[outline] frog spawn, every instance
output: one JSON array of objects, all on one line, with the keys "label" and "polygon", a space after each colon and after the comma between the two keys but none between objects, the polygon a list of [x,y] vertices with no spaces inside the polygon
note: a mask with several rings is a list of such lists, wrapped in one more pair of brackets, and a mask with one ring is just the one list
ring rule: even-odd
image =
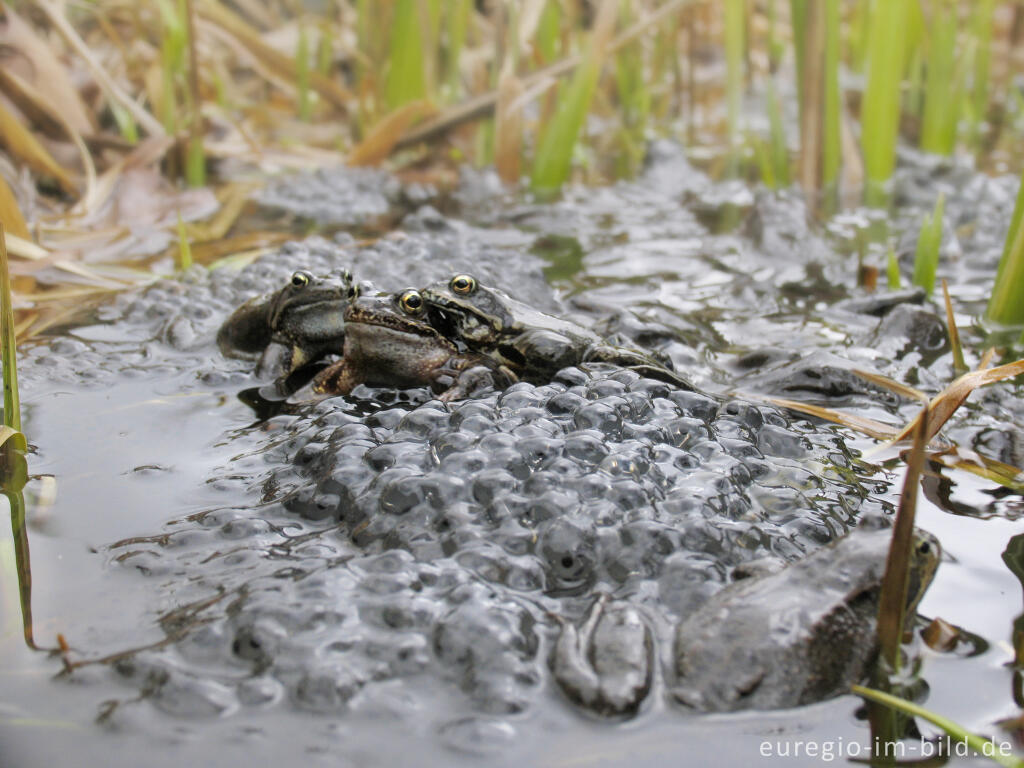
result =
[{"label": "frog spawn", "polygon": [[[551,686],[596,714],[630,715],[641,707],[660,674],[649,649],[671,643],[671,627],[727,581],[730,567],[761,558],[794,559],[842,531],[858,510],[875,506],[854,472],[854,461],[836,433],[789,421],[774,409],[677,390],[625,370],[567,370],[546,386],[518,383],[505,391],[447,405],[420,393],[362,389],[351,399],[326,400],[298,418],[276,417],[268,437],[216,474],[226,493],[237,500],[239,485],[263,497],[250,508],[212,511],[180,523],[163,541],[112,553],[115,564],[166,578],[179,573],[199,595],[217,589],[229,597],[204,611],[206,623],[166,651],[138,655],[161,674],[134,678],[161,709],[180,712],[182,696],[211,697],[225,715],[241,707],[293,706],[306,711],[359,714],[384,709],[401,719],[440,696],[448,703],[438,732],[477,732],[463,718],[499,718],[533,710]],[[391,699],[396,680],[402,680],[403,701]],[[227,676],[208,671],[217,667],[242,672]],[[831,470],[812,461],[828,455]]]}]

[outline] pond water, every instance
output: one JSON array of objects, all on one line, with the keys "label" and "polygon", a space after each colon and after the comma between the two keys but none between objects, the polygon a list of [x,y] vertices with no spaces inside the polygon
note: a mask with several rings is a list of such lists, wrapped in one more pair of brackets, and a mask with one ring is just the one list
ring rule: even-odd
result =
[{"label": "pond water", "polygon": [[[604,188],[569,190],[560,202],[541,205],[504,192],[489,174],[467,171],[455,193],[444,196],[371,172],[331,171],[274,186],[263,201],[339,234],[290,244],[239,272],[199,270],[118,297],[22,352],[23,428],[33,446],[27,492],[34,638],[45,649],[65,637],[74,671],[63,675],[61,658],[25,647],[12,538],[0,537],[0,766],[75,765],[237,765],[242,759],[327,764],[664,765],[668,762],[795,764],[866,755],[868,732],[853,695],[779,712],[694,715],[669,696],[672,627],[728,580],[731,567],[765,555],[791,561],[840,535],[862,515],[891,511],[899,495],[901,464],[865,437],[754,402],[756,392],[828,405],[893,423],[907,422],[918,408],[852,376],[850,368],[868,368],[934,393],[953,377],[942,310],[914,290],[868,293],[856,287],[857,257],[880,215],[858,210],[809,226],[799,197],[709,179],[672,144],[656,144],[641,179]],[[253,386],[252,363],[220,358],[213,338],[222,320],[245,298],[277,288],[298,267],[319,274],[341,265],[384,290],[421,286],[463,270],[524,300],[668,356],[699,392],[682,392],[609,367],[565,371],[548,385],[522,385],[445,407],[424,391],[362,390],[261,421],[238,395]],[[927,707],[1005,742],[994,721],[1016,715],[1011,638],[1023,586],[1002,560],[1024,504],[968,473],[932,467],[917,522],[942,542],[945,558],[919,612],[954,623],[980,639],[943,654],[914,643]],[[984,338],[972,320],[983,310],[1016,191],[1016,182],[908,154],[898,177],[892,218],[906,276],[920,218],[941,190],[947,195],[943,262],[966,347],[977,353]],[[655,636],[654,688],[633,719],[609,720],[583,713],[558,692],[547,664],[562,618],[577,621],[600,592],[639,607]],[[976,393],[945,431],[957,443],[1018,467],[1023,464],[1021,385],[1005,382]],[[355,242],[382,215],[399,224],[370,245]],[[929,747],[911,739],[907,758]]]}]

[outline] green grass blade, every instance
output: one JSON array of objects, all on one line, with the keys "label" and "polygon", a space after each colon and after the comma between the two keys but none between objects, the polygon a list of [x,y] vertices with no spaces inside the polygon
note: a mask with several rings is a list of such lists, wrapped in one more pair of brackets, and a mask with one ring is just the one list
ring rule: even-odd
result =
[{"label": "green grass blade", "polygon": [[426,85],[420,17],[417,0],[397,0],[394,9],[389,65],[385,90],[385,97],[389,109],[394,109],[406,103],[426,97]]},{"label": "green grass blade", "polygon": [[862,137],[866,182],[866,199],[869,204],[880,205],[888,198],[884,188],[891,177],[895,162],[895,150],[900,118],[900,85],[903,77],[907,24],[910,8],[910,0],[885,0],[874,3],[868,36],[867,83],[861,110]]},{"label": "green grass blade", "polygon": [[951,737],[965,743],[978,754],[982,755],[1007,768],[1024,768],[1024,761],[1011,754],[1005,754],[1000,745],[985,737],[969,732],[963,727],[951,720],[928,710],[914,703],[893,695],[855,684],[851,690],[856,694],[870,701],[874,701],[911,716],[919,717],[935,725]]},{"label": "green grass blade", "polygon": [[842,107],[839,80],[840,32],[840,15],[839,0],[825,0],[825,50],[824,73],[824,111],[822,173],[823,186],[828,187],[838,182],[841,156],[841,141],[840,128]]},{"label": "green grass blade", "polygon": [[764,182],[770,187],[779,188],[787,187],[791,184],[790,160],[783,119],[781,101],[778,96],[772,77],[769,75],[767,82],[767,101],[769,121],[770,141],[769,161],[773,183]]},{"label": "green grass blade", "polygon": [[898,290],[901,285],[901,279],[898,259],[894,250],[891,246],[888,251],[887,262],[887,279],[889,290]]},{"label": "green grass blade", "polygon": [[739,150],[741,135],[741,127],[740,123],[745,77],[744,65],[746,18],[746,0],[725,0],[724,7],[725,40],[726,62],[727,66],[726,85],[728,128],[728,138],[730,150],[734,153]]},{"label": "green grass blade", "polygon": [[138,128],[136,123],[130,112],[123,108],[118,102],[111,100],[109,103],[109,109],[117,125],[122,138],[132,144],[137,144],[139,139]]},{"label": "green grass blade", "polygon": [[[807,11],[808,0],[790,0],[790,11],[797,78],[798,84],[803,78],[806,45]],[[798,125],[802,124],[804,104],[804,97],[803,88],[797,87],[799,114]]]},{"label": "green grass blade", "polygon": [[548,0],[543,10],[538,24],[536,36],[536,45],[544,63],[551,63],[559,57],[561,41],[562,14],[560,4],[555,0]]},{"label": "green grass blade", "polygon": [[1021,225],[1021,209],[1024,202],[1024,185],[1022,183],[1003,254],[997,272],[993,289],[986,312],[986,317],[990,322],[1000,325],[1012,326],[1024,324],[1024,229]]},{"label": "green grass blade", "polygon": [[925,91],[924,108],[920,145],[923,150],[942,155],[951,155],[955,146],[959,99],[956,92],[954,72],[954,55],[956,43],[958,19],[957,7],[949,0],[942,0],[931,5],[933,13],[927,59],[928,71]]},{"label": "green grass blade", "polygon": [[452,97],[458,96],[461,89],[461,74],[460,65],[462,52],[465,46],[472,4],[472,0],[453,0],[447,6],[446,29],[447,44],[446,49],[444,78]]},{"label": "green grass blade", "polygon": [[915,253],[913,284],[923,287],[930,296],[934,289],[941,240],[944,211],[944,194],[940,193],[935,208],[930,216],[926,215],[922,223]]},{"label": "green grass blade", "polygon": [[975,42],[975,49],[972,86],[971,90],[972,114],[972,134],[977,134],[979,125],[986,117],[988,109],[993,19],[995,0],[975,0],[971,29]]},{"label": "green grass blade", "polygon": [[558,105],[550,123],[542,133],[534,162],[531,178],[531,185],[534,192],[540,195],[549,195],[557,191],[568,177],[571,165],[572,152],[587,115],[588,109],[599,79],[604,61],[604,54],[615,18],[615,3],[611,0],[604,0],[586,55],[576,70],[572,79],[561,91]]},{"label": "green grass blade", "polygon": [[178,263],[179,271],[185,271],[189,269],[193,263],[190,245],[185,226],[179,212],[177,219],[178,246]]},{"label": "green grass blade", "polygon": [[0,304],[0,322],[2,326],[0,330],[0,363],[2,367],[4,397],[3,401],[4,409],[3,416],[4,424],[17,432],[21,433],[21,423],[20,402],[18,386],[12,295],[9,272],[5,230],[0,223]]}]

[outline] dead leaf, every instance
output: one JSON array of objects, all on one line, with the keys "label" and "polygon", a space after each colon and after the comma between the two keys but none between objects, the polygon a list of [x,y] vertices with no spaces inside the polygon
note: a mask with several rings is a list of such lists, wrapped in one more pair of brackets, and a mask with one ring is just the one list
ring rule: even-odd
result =
[{"label": "dead leaf", "polygon": [[75,51],[86,63],[94,77],[109,99],[115,101],[128,111],[139,125],[152,136],[164,136],[166,133],[163,127],[149,112],[122,90],[106,71],[86,44],[65,18],[62,7],[49,0],[36,0],[36,5],[44,11],[53,25]]},{"label": "dead leaf", "polygon": [[961,634],[959,628],[936,616],[922,632],[922,638],[928,647],[939,652],[948,652],[954,650],[959,642]]},{"label": "dead leaf", "polygon": [[19,159],[39,175],[50,177],[56,180],[63,191],[69,195],[77,197],[77,188],[69,175],[53,158],[31,132],[27,130],[15,116],[0,103],[0,145],[4,146],[10,154]]},{"label": "dead leaf", "polygon": [[53,104],[46,101],[42,91],[36,91],[14,73],[0,71],[0,85],[4,86],[5,92],[18,107],[33,123],[40,122],[47,126],[56,127],[59,132],[59,138],[69,138],[78,151],[86,177],[86,198],[92,193],[96,183],[96,172],[92,157],[80,134],[60,110],[56,109]]},{"label": "dead leaf", "polygon": [[5,51],[0,70],[18,74],[48,103],[59,105],[66,122],[80,134],[93,134],[97,129],[90,110],[84,104],[69,76],[67,67],[62,63],[48,43],[36,33],[32,26],[19,17],[10,7],[6,6],[0,22],[0,45]]},{"label": "dead leaf", "polygon": [[[214,0],[206,0],[199,4],[196,10],[200,16],[219,26],[238,40],[272,70],[288,77],[294,82],[296,74],[294,59],[282,53],[264,41],[260,34],[237,15]],[[352,99],[349,93],[337,82],[318,72],[314,71],[309,73],[311,87],[319,93],[322,97],[342,110],[347,110]]]},{"label": "dead leaf", "polygon": [[[932,400],[929,409],[929,432],[926,438],[930,441],[973,391],[981,386],[1024,374],[1024,359],[1016,362],[992,368],[970,372],[956,379]],[[896,436],[895,440],[902,440],[913,431],[917,422],[916,418]]]},{"label": "dead leaf", "polygon": [[26,223],[12,191],[2,176],[0,176],[0,221],[7,232],[27,240],[31,237]]},{"label": "dead leaf", "polygon": [[435,107],[428,100],[417,100],[399,107],[384,117],[370,130],[365,138],[351,152],[345,161],[351,165],[375,165],[388,156],[399,139],[414,122],[436,113]]}]

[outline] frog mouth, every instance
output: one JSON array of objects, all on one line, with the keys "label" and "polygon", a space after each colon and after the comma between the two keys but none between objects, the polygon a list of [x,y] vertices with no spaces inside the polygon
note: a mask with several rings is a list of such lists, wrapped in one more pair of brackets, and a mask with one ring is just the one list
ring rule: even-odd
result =
[{"label": "frog mouth", "polygon": [[396,314],[380,312],[374,309],[366,309],[350,304],[345,315],[345,323],[355,325],[360,324],[388,328],[400,332],[430,337],[437,337],[438,333],[435,329],[421,321]]},{"label": "frog mouth", "polygon": [[485,324],[475,313],[462,311],[453,311],[435,304],[429,308],[431,324],[443,335],[449,338],[456,338],[460,337],[475,338],[479,329],[485,328],[490,329],[490,325]]},{"label": "frog mouth", "polygon": [[436,306],[432,306],[429,310],[431,324],[443,335],[450,337],[455,336],[460,327],[459,316],[440,307]]}]

